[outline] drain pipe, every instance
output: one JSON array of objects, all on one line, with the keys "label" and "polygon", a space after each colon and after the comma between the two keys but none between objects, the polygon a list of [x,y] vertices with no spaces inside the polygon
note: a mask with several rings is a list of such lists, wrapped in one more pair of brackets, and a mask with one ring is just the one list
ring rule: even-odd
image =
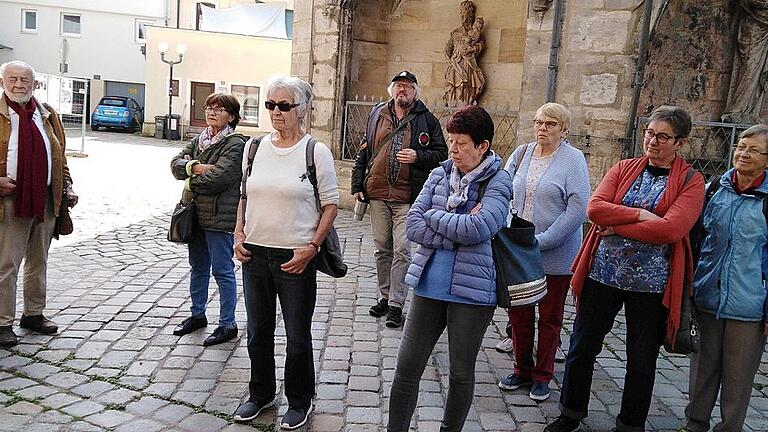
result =
[{"label": "drain pipe", "polygon": [[562,31],[565,8],[565,0],[556,0],[555,5],[552,40],[551,44],[548,69],[548,80],[546,102],[555,102],[555,97],[557,85],[558,65],[558,59],[561,42]]},{"label": "drain pipe", "polygon": [[644,74],[647,57],[647,47],[649,39],[651,17],[653,9],[653,0],[645,0],[640,42],[639,43],[639,53],[636,66],[635,78],[633,84],[634,91],[629,112],[627,119],[626,132],[623,141],[622,157],[627,159],[630,155],[636,125],[635,120],[637,113],[640,95],[644,79]]}]

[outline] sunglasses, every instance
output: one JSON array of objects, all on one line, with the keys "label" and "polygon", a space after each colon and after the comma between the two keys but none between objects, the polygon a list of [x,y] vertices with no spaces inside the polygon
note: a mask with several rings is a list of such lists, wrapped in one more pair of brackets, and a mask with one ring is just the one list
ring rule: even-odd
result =
[{"label": "sunglasses", "polygon": [[265,106],[267,110],[272,111],[277,107],[281,112],[289,112],[294,108],[300,105],[300,103],[296,103],[292,104],[287,102],[279,102],[277,103],[273,101],[265,101]]}]

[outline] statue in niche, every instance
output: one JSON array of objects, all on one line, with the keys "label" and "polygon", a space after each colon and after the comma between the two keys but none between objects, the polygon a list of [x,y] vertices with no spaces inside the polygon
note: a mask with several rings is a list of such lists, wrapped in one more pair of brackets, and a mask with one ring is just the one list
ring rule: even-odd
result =
[{"label": "statue in niche", "polygon": [[447,59],[447,67],[445,75],[446,83],[446,90],[443,96],[445,103],[450,106],[461,106],[475,104],[484,89],[485,78],[477,62],[477,58],[484,48],[484,40],[482,32],[484,24],[483,17],[475,17],[475,4],[469,0],[463,0],[460,5],[460,9],[462,25],[452,31],[444,52]]},{"label": "statue in niche", "polygon": [[760,114],[768,83],[768,0],[738,0],[742,13],[739,24],[736,50],[730,88],[726,106],[721,120],[736,123],[751,124],[760,122]]}]

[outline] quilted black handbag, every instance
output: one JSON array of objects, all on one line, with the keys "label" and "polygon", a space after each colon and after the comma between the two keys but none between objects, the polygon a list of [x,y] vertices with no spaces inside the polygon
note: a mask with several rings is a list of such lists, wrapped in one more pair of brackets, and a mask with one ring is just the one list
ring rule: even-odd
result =
[{"label": "quilted black handbag", "polygon": [[188,243],[192,240],[193,233],[197,220],[196,203],[194,198],[186,205],[181,202],[177,203],[171,218],[167,239],[172,242],[181,243]]}]

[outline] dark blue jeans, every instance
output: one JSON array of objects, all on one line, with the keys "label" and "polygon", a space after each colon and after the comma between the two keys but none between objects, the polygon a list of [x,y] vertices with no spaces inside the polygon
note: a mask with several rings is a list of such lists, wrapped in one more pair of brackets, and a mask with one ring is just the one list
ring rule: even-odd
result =
[{"label": "dark blue jeans", "polygon": [[230,327],[235,326],[236,286],[233,257],[233,233],[197,229],[192,240],[188,245],[189,261],[191,267],[190,290],[192,304],[191,309],[192,316],[200,318],[205,317],[210,277],[212,273],[219,288],[219,326]]},{"label": "dark blue jeans", "polygon": [[604,339],[613,326],[616,316],[623,306],[625,310],[627,332],[626,341],[626,365],[625,382],[620,411],[616,423],[619,432],[643,432],[650,406],[655,378],[656,362],[666,331],[667,310],[662,304],[663,294],[626,291],[605,285],[588,278],[584,285],[566,362],[560,402],[562,413],[571,418],[582,419],[587,416],[594,363],[598,354],[602,351]]},{"label": "dark blue jeans", "polygon": [[247,318],[247,347],[251,363],[250,394],[249,400],[257,402],[271,401],[275,397],[276,387],[274,345],[274,338],[276,323],[276,299],[279,299],[287,340],[284,376],[284,392],[291,408],[308,408],[315,393],[315,377],[311,329],[317,291],[315,261],[311,261],[302,274],[289,274],[280,269],[280,265],[290,260],[294,254],[291,249],[270,248],[245,244],[246,248],[252,252],[251,260],[243,264],[243,280]]}]

